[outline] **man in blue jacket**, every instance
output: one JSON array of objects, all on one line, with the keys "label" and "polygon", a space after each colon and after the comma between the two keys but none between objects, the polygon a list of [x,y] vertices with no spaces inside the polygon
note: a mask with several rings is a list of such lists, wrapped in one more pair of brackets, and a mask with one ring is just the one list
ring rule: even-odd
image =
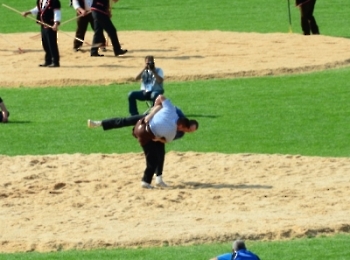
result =
[{"label": "man in blue jacket", "polygon": [[228,253],[220,255],[211,259],[212,260],[260,260],[260,258],[255,254],[251,252],[246,249],[245,242],[241,240],[237,240],[233,242],[232,251],[232,253]]}]

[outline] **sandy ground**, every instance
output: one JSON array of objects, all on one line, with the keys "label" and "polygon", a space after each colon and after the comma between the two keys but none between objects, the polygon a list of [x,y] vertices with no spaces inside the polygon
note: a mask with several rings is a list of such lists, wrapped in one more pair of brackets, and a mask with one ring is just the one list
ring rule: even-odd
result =
[{"label": "sandy ground", "polygon": [[[24,156],[0,156],[0,252],[37,251],[50,251],[80,248],[155,246],[230,241],[238,237],[257,240],[282,239],[345,232],[350,233],[350,159],[276,155],[192,153],[168,152],[163,179],[171,186],[163,189],[143,190],[140,186],[140,180],[144,166],[143,154],[115,154]],[[323,36],[306,37],[295,34],[265,34],[218,32],[134,32],[119,33],[122,47],[130,50],[124,57],[114,57],[110,47],[103,58],[90,58],[88,45],[79,53],[72,51],[72,33],[59,33],[59,45],[61,56],[61,68],[39,68],[38,64],[43,62],[43,53],[37,33],[0,35],[0,87],[85,85],[130,82],[143,66],[143,57],[149,54],[155,55],[157,64],[164,69],[167,81],[180,81],[200,79],[237,77],[299,73],[348,66],[350,62],[350,43],[348,39]],[[91,43],[92,36],[90,32],[85,39]],[[23,49],[24,53],[18,53],[17,48]]]},{"label": "sandy ground", "polygon": [[[90,57],[89,46],[85,44],[82,52],[73,52],[73,33],[59,32],[59,48],[61,55],[61,67],[53,71],[48,68],[38,68],[39,64],[44,62],[44,53],[41,46],[40,35],[36,33],[9,35],[0,34],[0,53],[1,59],[0,86],[4,87],[35,86],[63,86],[81,84],[105,84],[131,82],[144,65],[144,56],[153,54],[156,58],[156,64],[163,68],[166,81],[177,81],[216,78],[224,78],[273,75],[297,73],[347,66],[350,64],[350,40],[345,38],[339,38],[323,36],[306,37],[298,34],[267,34],[222,32],[218,31],[200,32],[150,32],[135,31],[118,33],[123,48],[129,50],[128,54],[122,57],[115,57],[110,45],[104,57]],[[92,33],[88,33],[85,40],[91,45]],[[25,52],[18,55],[18,47]]]}]

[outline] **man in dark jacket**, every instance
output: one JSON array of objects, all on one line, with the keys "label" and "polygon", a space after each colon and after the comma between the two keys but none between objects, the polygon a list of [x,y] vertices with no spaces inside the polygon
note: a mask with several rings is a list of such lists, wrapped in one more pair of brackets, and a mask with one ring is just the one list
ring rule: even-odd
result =
[{"label": "man in dark jacket", "polygon": [[[80,51],[83,44],[83,42],[79,40],[84,40],[88,25],[89,23],[91,27],[94,31],[94,22],[91,11],[91,7],[92,1],[78,0],[73,0],[72,5],[75,10],[78,17],[77,20],[77,27],[73,44],[73,50],[78,51]],[[101,47],[104,52],[106,49],[106,39],[102,33],[102,35],[98,37],[102,40],[101,43]]]},{"label": "man in dark jacket", "polygon": [[310,35],[310,33],[315,34],[320,34],[318,26],[315,19],[313,15],[314,9],[316,2],[316,0],[296,0],[296,6],[299,7],[301,16],[301,26],[304,35]]},{"label": "man in dark jacket", "polygon": [[38,65],[41,67],[60,67],[60,59],[57,41],[57,32],[61,19],[61,10],[60,12],[61,5],[59,0],[37,0],[37,4],[36,7],[28,11],[21,13],[25,17],[30,14],[37,16],[37,21],[41,26],[42,45],[45,52],[45,63]]},{"label": "man in dark jacket", "polygon": [[[98,53],[98,45],[103,43],[102,35],[104,30],[106,31],[112,43],[115,56],[123,55],[128,51],[121,48],[117,35],[117,31],[111,20],[111,13],[110,0],[93,0],[91,7],[92,14],[94,21],[94,34],[92,46],[91,51],[91,57],[100,57],[104,55]],[[113,2],[117,2],[119,0],[112,0]]]}]

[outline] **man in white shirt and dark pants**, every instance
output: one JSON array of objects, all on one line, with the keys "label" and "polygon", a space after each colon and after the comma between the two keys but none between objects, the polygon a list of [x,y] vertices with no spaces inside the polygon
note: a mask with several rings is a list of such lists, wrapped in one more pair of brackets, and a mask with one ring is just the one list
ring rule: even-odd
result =
[{"label": "man in white shirt and dark pants", "polygon": [[38,16],[37,17],[38,22],[41,26],[42,45],[45,52],[45,63],[38,65],[41,67],[60,67],[60,59],[57,41],[57,32],[61,19],[61,10],[60,12],[61,5],[59,0],[37,0],[37,4],[35,8],[34,8],[29,11],[24,12],[21,14],[25,17],[30,14]]},{"label": "man in white shirt and dark pants", "polygon": [[[91,27],[94,31],[94,21],[92,16],[91,9],[92,0],[73,0],[72,3],[73,8],[76,10],[78,18],[77,19],[77,27],[75,36],[76,38],[73,43],[73,50],[78,51],[82,50],[80,49],[83,44],[83,42],[76,39],[84,40],[88,25],[89,23]],[[103,34],[99,37],[102,39],[101,46],[105,52],[106,40],[106,39]]]},{"label": "man in white shirt and dark pants", "polygon": [[150,189],[153,188],[151,184],[154,173],[157,172],[156,185],[163,187],[167,186],[163,181],[162,176],[162,172],[165,156],[165,147],[164,143],[167,143],[173,141],[176,135],[177,131],[192,132],[190,120],[186,117],[180,118],[179,117],[176,111],[176,107],[167,99],[163,95],[159,95],[156,100],[154,106],[148,115],[138,121],[133,130],[133,134],[138,140],[143,149],[146,160],[146,168],[143,175],[141,185],[144,188]]}]

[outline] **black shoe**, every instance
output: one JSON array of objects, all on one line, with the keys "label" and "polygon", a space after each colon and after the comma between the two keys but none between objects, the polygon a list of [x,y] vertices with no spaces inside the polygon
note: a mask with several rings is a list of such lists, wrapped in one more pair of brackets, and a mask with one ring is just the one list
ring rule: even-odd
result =
[{"label": "black shoe", "polygon": [[79,47],[75,48],[72,49],[76,52],[81,51],[81,48]]},{"label": "black shoe", "polygon": [[104,55],[103,54],[95,53],[90,55],[92,56],[90,57],[103,57]]},{"label": "black shoe", "polygon": [[45,63],[43,64],[39,64],[39,67],[46,67],[50,65],[49,63]]},{"label": "black shoe", "polygon": [[56,63],[53,63],[47,66],[47,67],[51,68],[56,67],[60,67],[60,65]]},{"label": "black shoe", "polygon": [[123,55],[128,51],[126,50],[121,49],[116,51],[115,52],[115,56],[118,56]]}]

